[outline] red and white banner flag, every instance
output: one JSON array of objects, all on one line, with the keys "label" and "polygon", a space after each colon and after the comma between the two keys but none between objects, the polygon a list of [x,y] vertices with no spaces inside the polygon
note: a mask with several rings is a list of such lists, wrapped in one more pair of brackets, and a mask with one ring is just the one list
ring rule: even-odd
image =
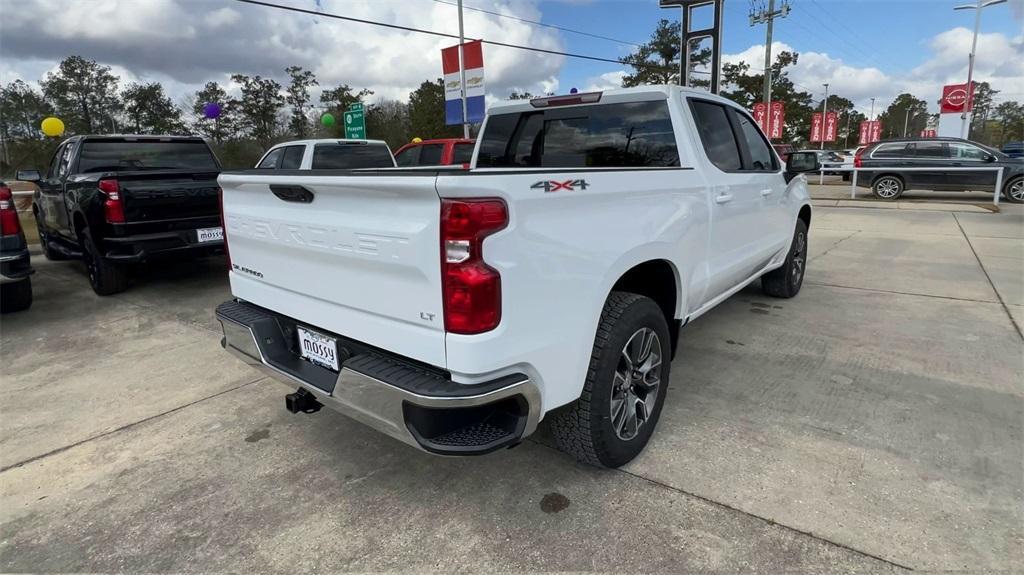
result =
[{"label": "red and white banner flag", "polygon": [[861,121],[859,125],[859,134],[858,145],[866,145],[870,143],[870,121]]},{"label": "red and white banner flag", "polygon": [[770,127],[768,134],[770,139],[775,139],[782,138],[785,119],[785,112],[783,103],[778,101],[772,101],[769,107]]},{"label": "red and white banner flag", "polygon": [[937,137],[937,130],[933,129],[925,129],[920,132],[920,137],[927,138],[932,138]]},{"label": "red and white banner flag", "polygon": [[814,113],[812,116],[811,133],[809,142],[821,142],[823,134],[823,113]]},{"label": "red and white banner flag", "polygon": [[954,113],[971,112],[973,107],[973,89],[969,97],[966,84],[957,84],[943,86],[942,96],[940,103],[940,114]]},{"label": "red and white banner flag", "polygon": [[766,104],[762,102],[754,103],[753,110],[752,110],[755,121],[761,129],[763,133],[767,134],[769,132],[767,122],[768,113]]},{"label": "red and white banner flag", "polygon": [[836,112],[829,112],[825,115],[824,126],[824,134],[823,139],[827,142],[831,142],[836,141],[837,137],[838,115]]},{"label": "red and white banner flag", "polygon": [[[485,114],[484,83],[484,73],[481,41],[466,42],[463,46],[466,84],[466,102],[468,122],[473,123],[482,122]],[[459,47],[458,45],[442,49],[443,78],[445,89],[446,125],[463,124],[462,111],[461,76],[459,65]]]},{"label": "red and white banner flag", "polygon": [[881,132],[882,126],[880,120],[875,120],[871,122],[870,142],[878,142],[881,138]]}]

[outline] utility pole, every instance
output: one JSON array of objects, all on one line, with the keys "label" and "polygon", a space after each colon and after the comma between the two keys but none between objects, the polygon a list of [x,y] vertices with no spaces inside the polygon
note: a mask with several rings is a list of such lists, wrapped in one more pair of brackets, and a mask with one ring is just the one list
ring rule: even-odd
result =
[{"label": "utility pole", "polygon": [[773,22],[775,18],[784,17],[788,15],[791,9],[787,0],[783,0],[782,5],[779,10],[775,10],[775,0],[768,0],[768,5],[767,9],[756,12],[752,9],[749,16],[751,26],[763,23],[767,23],[766,35],[764,73],[763,94],[763,100],[766,106],[770,106],[771,102],[771,84],[772,80],[771,59],[771,52],[773,29]]},{"label": "utility pole", "polygon": [[907,133],[909,121],[910,109],[908,106],[905,117],[905,123],[903,133],[903,138],[907,137]]},{"label": "utility pole", "polygon": [[470,129],[468,119],[466,88],[465,59],[464,50],[463,6],[463,0],[458,0],[459,47],[459,60],[461,88],[461,98],[464,139],[469,139],[470,135]]},{"label": "utility pole", "polygon": [[820,149],[823,150],[825,141],[824,139],[825,129],[827,114],[827,109],[828,93],[829,83],[824,83],[823,85],[825,89],[825,94],[823,102],[823,108],[821,124],[821,132]]},{"label": "utility pole", "polygon": [[846,130],[844,136],[844,150],[849,148],[848,143],[849,136],[850,132],[850,127],[852,115],[852,111],[848,109],[847,112],[847,121]]},{"label": "utility pole", "polygon": [[874,120],[874,110],[875,102],[876,98],[871,98],[871,112],[869,118],[870,122]]}]

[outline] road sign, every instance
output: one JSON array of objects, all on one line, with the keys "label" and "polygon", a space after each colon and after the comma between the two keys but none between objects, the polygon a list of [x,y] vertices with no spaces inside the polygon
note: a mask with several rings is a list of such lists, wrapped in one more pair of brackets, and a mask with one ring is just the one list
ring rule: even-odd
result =
[{"label": "road sign", "polygon": [[354,103],[344,113],[344,126],[346,139],[366,139],[365,116],[362,103]]}]

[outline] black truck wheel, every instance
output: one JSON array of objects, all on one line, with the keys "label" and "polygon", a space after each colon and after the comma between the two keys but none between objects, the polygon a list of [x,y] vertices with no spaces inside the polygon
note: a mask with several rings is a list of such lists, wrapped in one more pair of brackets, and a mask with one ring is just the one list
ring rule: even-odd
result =
[{"label": "black truck wheel", "polygon": [[769,296],[781,298],[792,298],[798,294],[802,285],[806,269],[808,238],[807,227],[803,220],[798,219],[796,225],[793,239],[785,261],[782,266],[765,274],[761,277],[762,289]]},{"label": "black truck wheel", "polygon": [[113,263],[103,257],[101,252],[92,238],[89,230],[84,230],[80,236],[83,256],[89,277],[90,284],[95,293],[102,296],[111,295],[124,291],[127,287],[127,270],[123,267]]},{"label": "black truck wheel", "polygon": [[650,298],[627,292],[613,292],[609,297],[602,312],[581,397],[555,414],[552,423],[553,434],[560,449],[586,463],[612,468],[621,466],[635,458],[646,445],[657,423],[669,383],[671,350],[668,326],[660,307]]},{"label": "black truck wheel", "polygon": [[0,284],[0,313],[6,313],[20,311],[27,309],[32,305],[32,287],[30,278],[26,278],[22,280],[12,283]]}]

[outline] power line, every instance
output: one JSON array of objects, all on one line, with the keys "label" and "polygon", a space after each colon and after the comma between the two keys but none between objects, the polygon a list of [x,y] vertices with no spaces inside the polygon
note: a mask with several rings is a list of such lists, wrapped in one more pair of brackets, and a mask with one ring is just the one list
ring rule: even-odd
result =
[{"label": "power line", "polygon": [[[383,27],[387,28],[448,38],[459,39],[457,35],[435,31],[340,15],[271,3],[258,0],[234,0],[237,2],[289,11],[311,15]],[[666,69],[666,66],[655,64],[626,64],[617,59],[607,58],[520,45],[481,39],[479,41],[485,44],[566,57],[653,69]]]},{"label": "power line", "polygon": [[[561,31],[613,42],[621,44],[635,46],[639,47],[641,44],[592,33],[582,31],[533,20],[476,7],[463,5],[464,9],[483,13],[503,18],[510,19],[534,25],[555,29]],[[458,3],[447,0],[433,0],[434,2],[457,7]]]}]

